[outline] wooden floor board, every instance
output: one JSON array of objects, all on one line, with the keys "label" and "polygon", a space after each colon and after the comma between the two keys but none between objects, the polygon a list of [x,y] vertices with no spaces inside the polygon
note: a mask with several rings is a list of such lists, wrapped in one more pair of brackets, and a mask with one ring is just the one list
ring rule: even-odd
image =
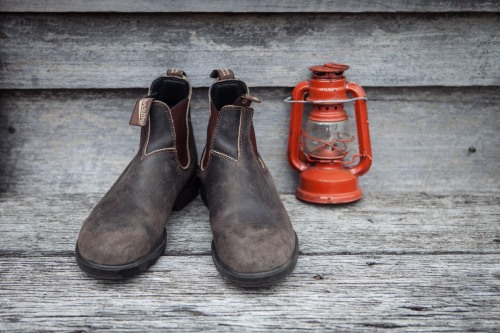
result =
[{"label": "wooden floor board", "polygon": [[500,293],[499,288],[500,268],[497,255],[392,255],[375,256],[353,255],[302,255],[294,272],[281,283],[273,287],[254,290],[241,289],[228,284],[220,277],[208,255],[198,256],[164,256],[148,272],[124,282],[104,282],[87,277],[79,271],[72,257],[0,258],[0,330],[12,332],[49,330],[57,332],[83,330],[90,332],[103,330],[120,332],[139,331],[304,331],[308,330],[383,331],[390,329],[424,332],[495,331],[500,323]]},{"label": "wooden floor board", "polygon": [[[299,238],[301,254],[448,254],[452,253],[477,254],[500,253],[500,196],[496,194],[488,195],[467,195],[441,196],[421,194],[379,194],[368,194],[360,203],[340,206],[318,206],[302,203],[292,195],[282,195],[282,199],[288,211]],[[72,256],[81,224],[103,194],[61,194],[33,196],[0,195],[0,254],[7,256]],[[167,244],[166,255],[204,255],[210,253],[211,234],[207,210],[199,197],[181,212],[174,212],[167,224]]]}]

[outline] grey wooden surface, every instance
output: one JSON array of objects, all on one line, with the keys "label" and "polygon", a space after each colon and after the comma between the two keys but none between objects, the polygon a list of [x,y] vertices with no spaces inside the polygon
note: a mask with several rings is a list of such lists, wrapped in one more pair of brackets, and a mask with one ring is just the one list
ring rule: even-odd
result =
[{"label": "grey wooden surface", "polygon": [[[413,332],[498,332],[500,325],[500,101],[500,18],[498,1],[327,1],[230,0],[198,1],[118,1],[0,0],[0,332],[278,331]],[[208,115],[207,102],[208,72],[220,66],[232,68],[264,102],[256,106],[255,124],[259,149],[274,178],[299,237],[301,250],[296,270],[283,282],[270,288],[251,290],[235,288],[220,277],[211,261],[208,211],[198,198],[183,211],[174,213],[167,225],[168,241],[166,252],[148,272],[130,280],[114,283],[90,279],[75,266],[74,247],[81,223],[136,152],[139,132],[127,124],[135,99],[145,94],[150,81],[170,67],[186,69],[195,88],[192,104],[197,149],[203,148]],[[289,108],[283,101],[296,83],[309,77],[308,66],[331,61],[349,63],[348,79],[366,87],[374,157],[372,169],[359,180],[366,195],[360,203],[337,206],[316,206],[298,202],[293,195],[298,178],[285,161]]]},{"label": "grey wooden surface", "polygon": [[[500,118],[499,113],[500,89],[496,87],[468,89],[427,87],[427,88],[398,89],[373,88],[367,89],[369,114],[374,158],[371,171],[359,180],[366,191],[456,193],[483,192],[500,192]],[[8,158],[0,162],[5,172],[0,175],[0,190],[11,192],[72,193],[105,192],[124,169],[137,151],[139,133],[137,128],[128,125],[135,99],[146,94],[146,90],[135,90],[71,91],[11,91],[0,93],[0,132],[4,134],[0,149]],[[255,107],[255,125],[259,150],[281,193],[293,193],[297,185],[297,176],[285,160],[290,106],[282,101],[290,95],[291,89],[275,88],[257,88],[250,91],[264,100]],[[193,96],[192,115],[196,143],[200,153],[205,143],[208,114],[207,89],[196,89]],[[476,148],[473,154],[469,147]]]},{"label": "grey wooden surface", "polygon": [[290,87],[309,76],[308,66],[333,61],[350,64],[349,79],[365,86],[480,86],[500,84],[500,63],[498,59],[500,20],[497,13],[446,14],[438,15],[417,13],[384,15],[364,14],[272,14],[268,15],[246,14],[94,14],[90,17],[80,14],[3,14],[0,21],[0,65],[0,89],[144,88],[157,74],[163,72],[167,66],[181,68],[189,74],[194,87],[207,87],[211,82],[208,75],[212,69],[220,67],[232,68],[252,86],[271,86]]},{"label": "grey wooden surface", "polygon": [[[497,254],[500,249],[500,194],[490,195],[465,194],[459,195],[369,193],[360,203],[340,206],[314,206],[300,202],[292,195],[282,195],[283,200],[299,237],[301,254],[307,255],[396,254],[439,255],[444,254]],[[11,256],[72,256],[80,226],[103,194],[82,194],[8,195],[0,200],[0,209],[4,212],[0,218],[0,230],[5,239],[2,243],[0,253]],[[207,210],[200,199],[181,212],[175,212],[167,225],[167,244],[166,255],[209,255],[211,236]]]},{"label": "grey wooden surface", "polygon": [[102,194],[50,195],[5,195],[0,198],[0,232],[5,239],[0,246],[0,330],[11,332],[40,331],[176,331],[302,331],[306,330],[377,331],[471,331],[494,332],[498,329],[500,309],[500,224],[500,195],[441,195],[387,194],[369,195],[355,205],[317,207],[298,202],[292,194],[281,196],[298,233],[301,250],[296,270],[283,282],[273,287],[254,290],[236,288],[222,280],[212,263],[209,253],[211,237],[208,222],[208,212],[199,198],[184,210],[174,214],[167,225],[168,239],[167,251],[150,270],[136,278],[123,282],[104,282],[86,277],[77,267],[73,255],[73,249],[81,222]]},{"label": "grey wooden surface", "polygon": [[212,0],[208,1],[190,0],[148,0],[144,1],[126,0],[113,1],[87,0],[66,1],[62,0],[1,0],[0,5],[0,12],[124,12],[147,13],[156,12],[163,13],[206,12],[229,12],[236,13],[257,12],[261,13],[316,12],[322,13],[329,12],[337,13],[342,12],[348,13],[355,12],[462,12],[466,11],[477,12],[496,12],[500,11],[500,5],[497,1],[481,0],[470,1],[466,0],[441,0],[437,1],[421,0],[411,2],[402,0],[386,1],[372,1],[368,0],[358,1],[354,4],[343,0],[304,0],[254,0],[250,1],[232,0]]},{"label": "grey wooden surface", "polygon": [[[499,280],[498,255],[378,255],[374,256],[362,255],[343,256],[335,255],[301,256],[293,275],[278,286],[261,290],[241,290],[221,280],[209,256],[164,256],[147,273],[125,282],[109,283],[89,279],[76,268],[73,257],[10,257],[2,259],[1,318],[4,331],[13,332],[40,331],[129,332],[207,332],[277,331],[290,332],[318,331],[379,332],[498,332],[499,304],[498,294]],[[316,280],[316,275],[321,275],[324,279]]]}]

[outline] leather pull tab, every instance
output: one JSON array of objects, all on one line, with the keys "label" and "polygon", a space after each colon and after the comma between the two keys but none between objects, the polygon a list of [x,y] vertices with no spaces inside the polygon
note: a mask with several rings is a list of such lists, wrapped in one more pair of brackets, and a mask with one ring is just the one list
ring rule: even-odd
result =
[{"label": "leather pull tab", "polygon": [[258,98],[254,96],[248,95],[242,95],[232,104],[235,106],[241,106],[248,107],[250,106],[252,102],[261,103],[261,100]]},{"label": "leather pull tab", "polygon": [[137,101],[134,108],[129,124],[135,126],[141,126],[141,127],[145,125],[149,115],[150,110],[154,100],[153,98],[142,98]]},{"label": "leather pull tab", "polygon": [[168,69],[167,72],[167,76],[172,76],[176,77],[183,78],[186,76],[186,73],[183,71],[179,69]]},{"label": "leather pull tab", "polygon": [[211,78],[216,78],[214,79],[222,80],[235,79],[234,72],[230,69],[223,68],[219,69],[214,69],[210,75]]}]

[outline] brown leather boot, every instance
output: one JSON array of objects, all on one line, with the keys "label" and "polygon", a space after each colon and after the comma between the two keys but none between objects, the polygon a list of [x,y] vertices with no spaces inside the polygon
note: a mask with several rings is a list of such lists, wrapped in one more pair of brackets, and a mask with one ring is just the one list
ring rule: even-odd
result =
[{"label": "brown leather boot", "polygon": [[140,145],[138,153],[118,179],[97,205],[82,226],[76,248],[76,260],[81,269],[95,277],[114,279],[127,277],[143,271],[160,257],[166,246],[166,235],[165,226],[172,209],[180,210],[197,196],[199,189],[199,180],[196,175],[197,156],[190,118],[189,107],[192,89],[183,72],[179,70],[168,70],[167,75],[155,79],[150,88],[148,98],[138,99],[129,124],[142,127]]},{"label": "brown leather boot", "polygon": [[226,69],[212,71],[211,77],[218,79],[209,90],[210,106],[210,116],[207,134],[207,142],[203,155],[199,173],[202,184],[202,197],[208,207],[213,238],[212,245],[212,257],[219,272],[230,281],[242,287],[257,287],[270,285],[289,274],[294,269],[298,256],[298,240],[286,211],[280,199],[271,175],[258,154],[252,119],[254,110],[249,106],[253,101],[260,102],[257,98],[250,96],[245,82],[234,79],[233,71]]}]

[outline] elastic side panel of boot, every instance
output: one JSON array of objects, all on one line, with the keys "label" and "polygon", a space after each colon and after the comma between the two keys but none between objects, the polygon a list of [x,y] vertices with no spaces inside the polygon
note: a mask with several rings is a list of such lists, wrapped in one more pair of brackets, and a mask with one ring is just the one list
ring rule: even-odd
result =
[{"label": "elastic side panel of boot", "polygon": [[168,117],[169,117],[164,108],[154,103],[150,112],[150,136],[146,152],[148,154],[154,151],[173,147],[173,137]]},{"label": "elastic side panel of boot", "polygon": [[220,81],[213,84],[211,90],[211,99],[215,106],[218,111],[223,107],[227,105],[232,105],[240,96],[248,93],[248,89],[246,84],[242,81],[238,80],[223,80],[225,81]]},{"label": "elastic side panel of boot", "polygon": [[219,115],[218,132],[213,146],[213,150],[229,157],[237,161],[239,160],[239,145],[238,143],[240,131],[240,119],[242,112],[240,108],[232,108],[231,107],[224,109],[225,112]]},{"label": "elastic side panel of boot", "polygon": [[189,83],[185,80],[179,78],[173,77],[160,77],[153,82],[151,86],[150,93],[151,91],[150,97],[154,98],[163,102],[167,104],[171,108],[177,104],[182,100],[189,96]]}]

